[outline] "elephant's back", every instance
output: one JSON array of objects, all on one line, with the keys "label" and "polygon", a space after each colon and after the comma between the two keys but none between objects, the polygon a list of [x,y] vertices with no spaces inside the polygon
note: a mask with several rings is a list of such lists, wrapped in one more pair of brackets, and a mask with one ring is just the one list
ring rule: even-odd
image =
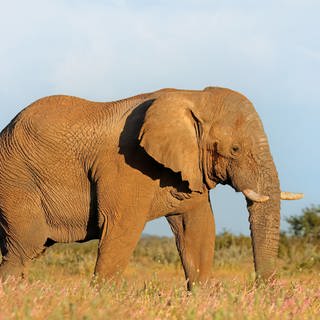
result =
[{"label": "elephant's back", "polygon": [[[0,138],[0,162],[7,163],[11,159],[20,159],[24,162],[32,162],[42,163],[48,166],[48,162],[54,162],[59,163],[68,159],[71,160],[76,158],[86,145],[91,145],[94,139],[101,135],[101,130],[97,124],[93,125],[92,122],[104,123],[106,119],[103,112],[104,104],[70,96],[49,96],[36,101],[27,107],[18,114],[1,133]],[[102,113],[100,117],[96,114]],[[100,119],[99,121],[93,119]]]},{"label": "elephant's back", "polygon": [[91,113],[103,108],[107,103],[95,102],[73,96],[59,95],[55,95],[42,98],[34,102],[19,113],[17,117],[19,122],[32,122],[34,125],[40,123],[43,127],[47,123],[51,125],[55,123],[55,127],[60,124],[67,123],[70,125],[84,118],[88,119],[88,117]]},{"label": "elephant's back", "polygon": [[104,109],[108,108],[106,103],[95,102],[71,96],[58,95],[43,98],[36,101],[20,112],[11,122],[6,129],[8,138],[26,144],[40,142],[61,142],[70,139],[74,139],[81,136],[81,133],[85,134],[88,130],[88,128],[97,127],[96,122],[106,121],[106,117]]}]

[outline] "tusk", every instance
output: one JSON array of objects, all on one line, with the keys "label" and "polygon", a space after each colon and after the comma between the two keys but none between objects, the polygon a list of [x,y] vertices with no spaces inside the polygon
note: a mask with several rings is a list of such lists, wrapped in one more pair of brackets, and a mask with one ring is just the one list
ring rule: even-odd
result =
[{"label": "tusk", "polygon": [[280,199],[283,200],[298,200],[303,198],[304,196],[304,194],[302,193],[283,192],[281,192]]},{"label": "tusk", "polygon": [[268,200],[269,200],[269,196],[259,194],[254,191],[250,189],[245,189],[242,191],[245,196],[252,201],[257,202],[264,202]]}]

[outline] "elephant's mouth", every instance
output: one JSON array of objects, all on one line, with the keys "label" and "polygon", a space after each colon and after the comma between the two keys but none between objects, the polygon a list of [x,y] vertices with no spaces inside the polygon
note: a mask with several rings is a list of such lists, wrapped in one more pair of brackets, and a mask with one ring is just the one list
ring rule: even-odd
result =
[{"label": "elephant's mouth", "polygon": [[[253,183],[247,184],[246,182],[246,186],[236,183],[227,170],[225,170],[225,174],[217,174],[220,172],[211,167],[204,175],[204,181],[208,188],[211,189],[215,188],[217,184],[228,185],[232,187],[237,192],[242,192],[245,198],[253,202],[262,203],[267,201],[270,199],[270,195],[265,194],[261,194],[248,186],[249,185],[253,185]],[[298,200],[304,197],[304,193],[298,193],[282,191],[280,193],[280,200]]]},{"label": "elephant's mouth", "polygon": [[240,192],[244,195],[246,199],[253,201],[251,202],[256,202],[260,203],[268,201],[270,197],[267,195],[261,194],[257,192],[250,188],[245,188],[241,189],[236,187],[229,183],[225,183],[231,185],[235,190],[236,192]]}]

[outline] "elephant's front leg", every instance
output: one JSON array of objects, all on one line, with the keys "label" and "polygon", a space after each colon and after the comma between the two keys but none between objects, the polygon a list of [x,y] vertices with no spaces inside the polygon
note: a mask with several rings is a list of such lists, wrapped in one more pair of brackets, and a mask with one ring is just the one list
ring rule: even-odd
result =
[{"label": "elephant's front leg", "polygon": [[[117,213],[106,213],[101,237],[98,249],[98,255],[94,273],[98,280],[110,280],[114,279],[121,274],[127,265],[140,237],[145,224],[145,218],[135,215],[130,209],[125,212]],[[117,217],[118,214],[121,217]]]},{"label": "elephant's front leg", "polygon": [[191,290],[193,285],[196,283],[204,283],[209,279],[213,261],[215,236],[215,227],[213,215],[209,201],[202,201],[192,210],[182,214],[168,216],[166,217],[174,234],[176,239],[176,243],[184,270],[187,281],[188,290]]},{"label": "elephant's front leg", "polygon": [[[121,273],[127,265],[134,249],[140,237],[146,222],[146,218],[143,214],[144,210],[137,208],[132,199],[126,199],[120,191],[117,196],[110,194],[107,198],[105,190],[109,188],[101,188],[102,192],[98,192],[98,210],[99,218],[102,222],[101,235],[99,243],[97,260],[94,273],[98,280],[111,280]],[[115,198],[117,202],[111,200]]]}]

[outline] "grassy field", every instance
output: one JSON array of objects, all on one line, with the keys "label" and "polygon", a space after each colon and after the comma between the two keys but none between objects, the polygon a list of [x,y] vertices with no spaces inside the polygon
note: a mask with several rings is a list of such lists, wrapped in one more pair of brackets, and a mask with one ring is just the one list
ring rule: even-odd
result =
[{"label": "grassy field", "polygon": [[0,285],[0,320],[5,319],[320,319],[320,244],[308,242],[297,239],[282,237],[279,255],[279,278],[272,284],[256,287],[253,281],[254,277],[250,239],[246,237],[235,237],[226,233],[219,236],[216,243],[217,247],[211,280],[205,288],[197,288],[191,293],[186,292],[183,273],[173,239],[167,238],[146,237],[142,238],[120,283],[105,285],[99,290],[89,286],[96,256],[97,242],[93,241],[85,244],[54,245],[40,258],[33,262],[26,280],[22,281],[11,281]]}]

